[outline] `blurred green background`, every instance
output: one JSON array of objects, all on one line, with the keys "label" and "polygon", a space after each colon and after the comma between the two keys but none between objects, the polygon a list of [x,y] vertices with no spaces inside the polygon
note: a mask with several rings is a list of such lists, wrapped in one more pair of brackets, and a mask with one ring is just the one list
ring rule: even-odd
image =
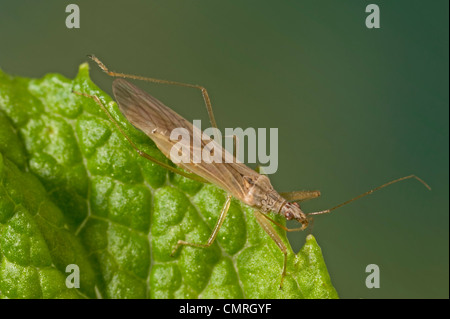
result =
[{"label": "blurred green background", "polygon": [[[81,29],[67,29],[65,8],[71,1],[2,1],[0,5],[0,67],[8,73],[28,77],[40,77],[49,72],[57,72],[71,78],[75,76],[79,64],[86,61],[86,54],[96,54],[112,69],[117,71],[204,85],[210,93],[219,127],[279,127],[279,170],[270,178],[278,191],[317,189],[322,190],[322,198],[303,204],[306,211],[328,208],[392,179],[415,173],[429,183],[433,189],[430,193],[418,182],[411,180],[397,184],[327,215],[317,217],[312,231],[322,248],[333,283],[342,298],[449,298],[449,126],[448,1],[334,1],[330,0],[266,1],[241,0],[115,1],[76,1],[81,11]],[[139,85],[189,119],[202,119],[205,127],[208,119],[200,93],[196,90],[139,83]],[[365,8],[368,3],[378,4],[381,11],[381,29],[367,29]],[[367,264],[377,264],[381,270],[380,289],[368,289],[365,285]],[[111,94],[111,79],[92,66],[92,78]],[[296,251],[303,245],[306,233],[289,234],[293,246]]]}]

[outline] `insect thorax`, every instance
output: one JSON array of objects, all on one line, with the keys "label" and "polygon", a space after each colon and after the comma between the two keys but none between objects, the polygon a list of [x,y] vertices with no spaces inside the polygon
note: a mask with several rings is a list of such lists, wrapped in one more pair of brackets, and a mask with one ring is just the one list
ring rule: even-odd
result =
[{"label": "insect thorax", "polygon": [[263,199],[261,201],[261,206],[260,210],[263,212],[267,212],[271,211],[277,213],[279,213],[285,201],[274,189],[273,191],[265,195]]},{"label": "insect thorax", "polygon": [[244,201],[249,205],[256,208],[265,213],[271,211],[278,213],[283,205],[284,205],[285,201],[273,188],[268,177],[263,175],[259,175],[256,179],[251,179],[247,177],[244,177],[245,181],[244,183],[247,189],[247,194]]}]

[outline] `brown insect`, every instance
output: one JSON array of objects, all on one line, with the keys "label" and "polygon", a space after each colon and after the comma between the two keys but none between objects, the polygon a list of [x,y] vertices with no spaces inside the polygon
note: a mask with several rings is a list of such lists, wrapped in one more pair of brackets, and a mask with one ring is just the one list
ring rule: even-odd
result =
[{"label": "brown insect", "polygon": [[[192,243],[179,240],[173,251],[172,255],[183,245],[198,247],[209,247],[214,241],[225,219],[233,197],[254,208],[254,214],[258,222],[264,230],[274,241],[284,255],[284,261],[280,284],[281,289],[286,274],[287,254],[287,248],[271,224],[272,223],[287,231],[293,231],[304,230],[308,225],[312,216],[328,213],[355,200],[368,195],[380,189],[400,181],[412,178],[417,179],[429,189],[431,188],[421,179],[414,175],[407,176],[391,181],[329,209],[305,214],[297,202],[320,197],[320,191],[299,191],[284,193],[278,193],[272,186],[268,177],[257,172],[236,160],[230,163],[225,161],[208,163],[202,162],[196,163],[192,161],[176,164],[191,173],[184,172],[158,160],[140,150],[126,134],[110,114],[97,96],[78,92],[73,92],[94,99],[139,155],[171,171],[191,179],[216,185],[227,192],[226,201],[220,213],[219,218],[209,238],[206,243]],[[117,78],[113,83],[113,93],[121,111],[130,123],[150,137],[165,156],[170,158],[170,152],[176,141],[170,140],[170,135],[173,130],[179,128],[186,129],[192,137],[197,136],[202,136],[202,132],[185,119],[156,99],[122,78],[127,78],[157,83],[174,85],[199,89],[206,105],[212,127],[217,128],[209,96],[206,89],[202,86],[112,72],[95,56],[89,56],[106,74]],[[288,220],[295,220],[302,225],[298,228],[290,229],[278,223],[268,216],[269,211],[283,216]],[[206,141],[202,139],[199,147],[203,149],[211,140]],[[229,156],[235,157],[222,148],[222,157]],[[196,146],[189,144],[190,153],[194,154]]]}]

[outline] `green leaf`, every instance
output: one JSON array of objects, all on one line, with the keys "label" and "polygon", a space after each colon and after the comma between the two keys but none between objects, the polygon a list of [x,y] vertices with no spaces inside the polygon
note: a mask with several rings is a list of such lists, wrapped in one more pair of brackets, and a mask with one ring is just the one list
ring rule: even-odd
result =
[{"label": "green leaf", "polygon": [[[172,165],[157,149],[152,141],[126,121],[111,98],[91,82],[87,64],[81,64],[77,78],[70,80],[58,74],[49,74],[40,79],[31,79],[12,77],[0,71],[0,212],[0,296],[4,298],[94,298],[100,296],[104,298],[337,298],[319,247],[314,237],[309,235],[304,246],[298,254],[293,253],[283,230],[278,231],[288,248],[288,267],[283,289],[279,289],[284,255],[255,220],[252,209],[233,198],[228,215],[214,244],[208,248],[183,247],[171,258],[171,253],[179,239],[204,244],[211,233],[225,200],[225,193],[213,185],[199,183],[171,173],[138,155],[92,99],[74,94],[72,90],[98,96],[138,147],[159,160]],[[80,288],[66,288],[66,267],[71,264],[78,265],[80,270]]]},{"label": "green leaf", "polygon": [[[42,185],[33,174],[23,172],[5,156],[0,153],[0,259],[0,297],[15,298],[68,298],[95,297],[94,285],[96,276],[87,257],[87,253],[80,241],[68,228],[61,211],[48,197],[46,192]],[[77,264],[80,270],[80,289],[68,289],[66,285],[66,265]]]}]

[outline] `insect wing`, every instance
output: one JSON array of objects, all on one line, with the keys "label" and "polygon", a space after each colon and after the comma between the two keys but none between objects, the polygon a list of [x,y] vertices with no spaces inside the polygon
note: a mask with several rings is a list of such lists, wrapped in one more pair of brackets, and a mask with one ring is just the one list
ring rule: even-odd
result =
[{"label": "insect wing", "polygon": [[[185,129],[191,138],[185,148],[190,150],[189,154],[185,154],[182,156],[189,156],[190,160],[181,162],[176,164],[220,187],[237,198],[242,199],[246,194],[246,190],[243,183],[243,176],[252,177],[256,179],[259,174],[254,171],[245,165],[234,160],[232,163],[226,163],[225,158],[232,155],[222,148],[222,157],[223,161],[219,163],[214,162],[210,163],[206,163],[196,156],[201,156],[203,150],[207,144],[218,143],[212,140],[206,140],[202,138],[202,132],[188,121],[143,90],[123,79],[116,79],[113,84],[113,92],[121,111],[131,124],[142,131],[151,138],[166,157],[170,158],[171,149],[179,142],[170,139],[171,132],[175,129]],[[199,139],[201,142],[199,146],[195,146],[191,139]]]}]

